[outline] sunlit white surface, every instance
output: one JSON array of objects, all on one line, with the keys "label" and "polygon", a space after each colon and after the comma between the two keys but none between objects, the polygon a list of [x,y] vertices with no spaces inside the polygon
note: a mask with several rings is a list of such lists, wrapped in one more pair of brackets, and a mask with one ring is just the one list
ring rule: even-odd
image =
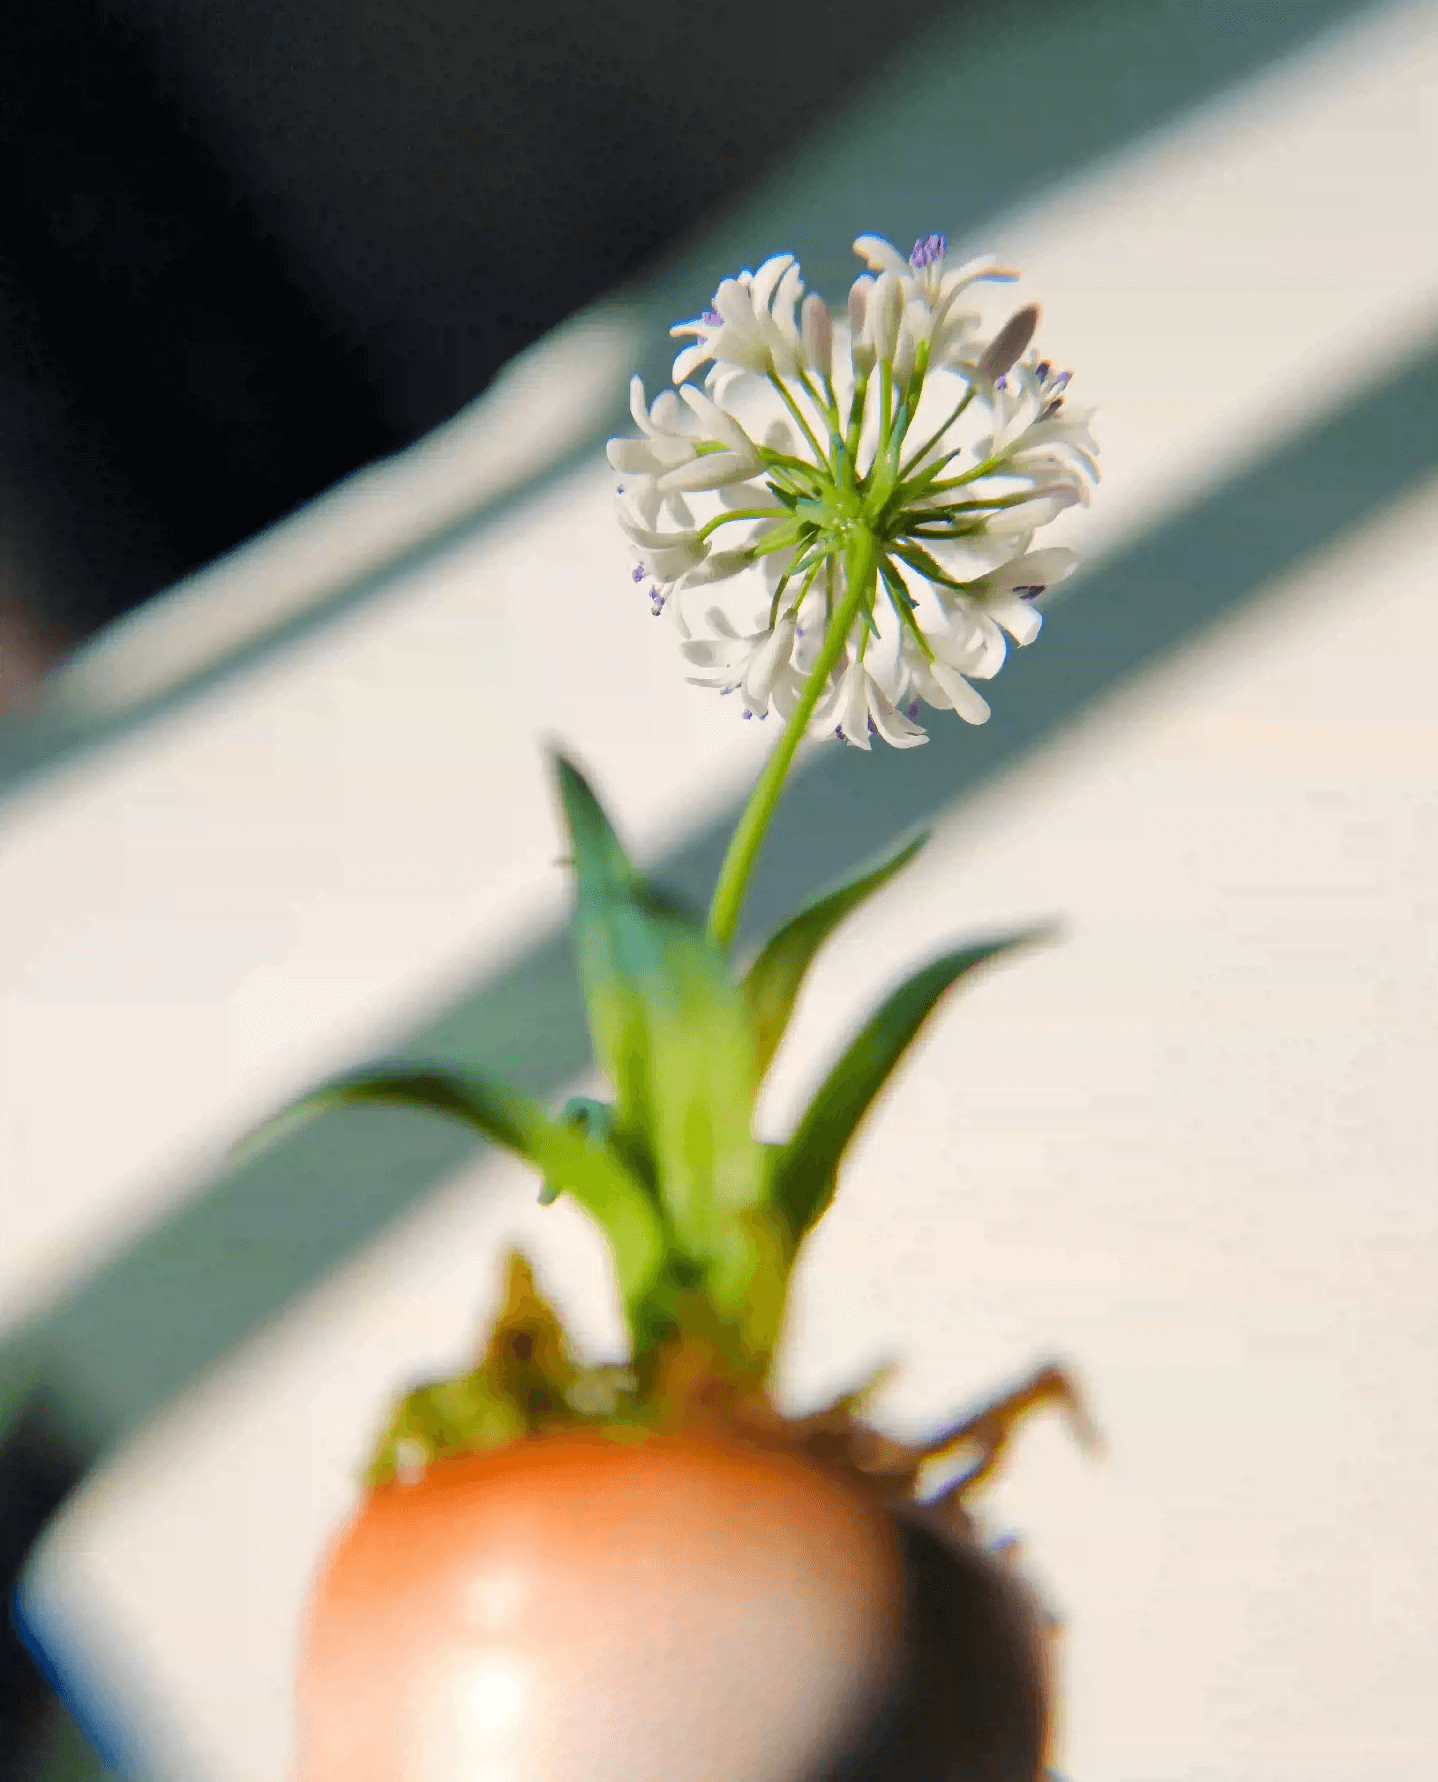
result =
[{"label": "sunlit white surface", "polygon": [[[905,1430],[934,1421],[1054,1352],[1081,1365],[1111,1449],[1098,1468],[1079,1458],[1058,1426],[1034,1427],[995,1500],[996,1526],[1023,1530],[1035,1569],[1068,1619],[1065,1767],[1083,1778],[1428,1776],[1432,1652],[1438,1648],[1438,1552],[1428,1508],[1438,1490],[1431,1367],[1438,1322],[1435,895],[1438,891],[1438,721],[1424,697],[1429,651],[1437,646],[1438,486],[1284,584],[1213,640],[1121,692],[1064,740],[943,824],[921,862],[839,940],[807,993],[766,1114],[779,1132],[855,1014],[906,966],[958,933],[1062,911],[1066,941],[997,973],[941,1017],[863,1140],[802,1276],[786,1373],[790,1392],[808,1400],[892,1354],[906,1363],[884,1413]],[[522,1241],[592,1353],[610,1351],[619,1331],[602,1254],[573,1206],[539,1209],[520,1166],[491,1158],[294,1311],[116,1461],[71,1511],[44,1576],[69,1601],[99,1586],[168,1698],[184,1703],[218,1778],[282,1774],[306,1578],[353,1501],[352,1481],[392,1390],[461,1356],[493,1303],[502,1244]],[[1348,665],[1372,623],[1411,640],[1381,684],[1355,685]],[[1396,558],[1412,570],[1400,584],[1381,573]]]},{"label": "sunlit white surface", "polygon": [[[907,1427],[941,1415],[1055,1350],[1083,1366],[1112,1452],[1092,1470],[1049,1428],[1034,1430],[998,1500],[1070,1622],[1064,1769],[1080,1779],[1438,1777],[1427,1720],[1438,1634],[1432,1358],[1438,1323],[1435,965],[1438,731],[1429,681],[1438,641],[1438,493],[1429,488],[1290,579],[1199,647],[1123,689],[1064,739],[943,823],[925,860],[840,942],[809,993],[769,1109],[777,1130],[853,1015],[904,966],[954,934],[1059,913],[1065,944],[1004,970],[943,1016],[856,1153],[841,1204],[815,1244],[796,1308],[789,1381],[807,1397],[891,1353],[907,1359],[888,1412]],[[561,913],[565,891],[537,745],[548,732],[579,746],[638,844],[653,849],[740,784],[764,737],[679,679],[671,639],[633,595],[598,465],[396,586],[389,597],[212,700],[41,786],[5,812],[3,1174],[28,1190],[7,1212],[0,1303],[18,1319],[184,1191],[189,1169],[288,1089],[394,1032]],[[1100,404],[1107,479],[1091,517],[1092,543],[1113,544],[1219,468],[1325,408],[1428,332],[1438,311],[1438,232],[1415,225],[1432,208],[1437,12],[1407,5],[1248,89],[992,234],[1047,304],[1046,341]],[[491,1304],[502,1243],[523,1240],[592,1349],[618,1340],[604,1259],[572,1207],[538,1210],[521,1169],[491,1158],[250,1345],[93,1480],[47,1549],[39,1582],[151,1680],[190,1743],[182,1773],[251,1782],[287,1773],[296,1635],[305,1586],[390,1392],[460,1355]]]},{"label": "sunlit white surface", "polygon": [[520,488],[561,459],[610,408],[616,382],[626,377],[640,338],[639,319],[621,305],[600,304],[558,328],[503,367],[484,394],[402,454],[364,468],[255,540],[128,615],[67,663],[52,685],[52,697],[71,710],[93,713],[124,709],[224,661],[226,657],[483,509]]}]

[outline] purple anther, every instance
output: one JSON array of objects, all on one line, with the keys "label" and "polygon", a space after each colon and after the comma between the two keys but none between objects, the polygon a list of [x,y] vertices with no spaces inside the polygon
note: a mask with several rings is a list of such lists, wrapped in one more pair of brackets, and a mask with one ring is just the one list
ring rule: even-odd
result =
[{"label": "purple anther", "polygon": [[833,734],[835,739],[841,741],[846,741],[842,727],[836,727]]},{"label": "purple anther", "polygon": [[1038,363],[1036,367],[1036,374],[1041,382],[1047,380],[1052,370],[1051,362],[1045,360]]},{"label": "purple anther", "polygon": [[867,721],[868,734],[875,737],[878,733],[878,729],[871,714]]},{"label": "purple anther", "polygon": [[1030,600],[1044,593],[1047,584],[1032,584],[1014,587],[1013,592],[1023,599]]},{"label": "purple anther", "polygon": [[943,260],[947,252],[947,241],[945,235],[936,233],[920,238],[916,242],[910,257],[910,263],[915,271],[920,271],[932,264]]},{"label": "purple anther", "polygon": [[921,707],[921,701],[916,698],[910,701],[906,709],[906,714],[911,722],[917,722]]},{"label": "purple anther", "polygon": [[701,317],[702,322],[709,327],[718,328],[723,326],[723,317],[716,309],[708,308]]},{"label": "purple anther", "polygon": [[635,584],[643,582],[649,572],[641,565],[634,568],[632,572],[632,579]]},{"label": "purple anther", "polygon": [[1006,390],[1007,386],[1006,375],[1001,375],[995,380],[994,389],[1001,391]]},{"label": "purple anther", "polygon": [[752,711],[746,708],[742,715],[745,721],[751,720],[754,715]]}]

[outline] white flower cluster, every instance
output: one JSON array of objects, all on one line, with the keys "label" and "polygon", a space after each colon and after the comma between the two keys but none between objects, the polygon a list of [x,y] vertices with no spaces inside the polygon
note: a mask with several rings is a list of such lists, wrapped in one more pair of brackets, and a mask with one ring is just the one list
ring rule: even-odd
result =
[{"label": "white flower cluster", "polygon": [[987,340],[971,300],[975,285],[1014,277],[987,259],[951,265],[943,236],[922,238],[907,261],[887,241],[864,235],[853,246],[869,270],[854,281],[843,317],[804,290],[798,263],[787,253],[723,282],[705,314],[670,331],[691,339],[674,360],[674,386],[648,405],[641,380],[633,380],[630,405],[640,436],[609,442],[623,525],[656,612],[676,615],[695,682],[740,694],[745,717],[792,714],[843,597],[847,545],[858,525],[877,542],[875,594],[859,612],[815,708],[810,729],[868,749],[872,735],[903,748],[928,740],[917,719],[923,703],[981,724],[990,710],[973,683],[996,674],[1010,641],[1030,643],[1042,623],[1032,601],[1075,566],[1071,550],[1033,547],[1036,532],[1069,505],[1086,501],[1099,473],[1088,413],[1066,403],[1067,379],[1030,349],[1038,311],[1023,307]]}]

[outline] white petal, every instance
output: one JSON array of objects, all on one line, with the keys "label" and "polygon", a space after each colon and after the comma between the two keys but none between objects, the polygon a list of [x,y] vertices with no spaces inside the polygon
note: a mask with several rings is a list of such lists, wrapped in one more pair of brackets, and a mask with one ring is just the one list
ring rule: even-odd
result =
[{"label": "white petal", "polygon": [[1065,547],[1047,547],[1017,556],[987,579],[996,589],[1011,592],[1018,587],[1035,586],[1046,589],[1060,582],[1072,572],[1079,560],[1077,552]]},{"label": "white petal", "polygon": [[1002,626],[1020,646],[1029,645],[1038,635],[1042,626],[1042,614],[1032,605],[1014,593],[990,595],[985,601],[985,607],[998,624]]},{"label": "white petal", "polygon": [[777,367],[787,376],[797,370],[802,360],[802,345],[795,315],[796,306],[803,294],[803,286],[798,265],[797,261],[788,268],[780,282],[772,307],[773,326],[782,344],[782,351],[776,355]]},{"label": "white petal", "polygon": [[948,297],[979,280],[1002,282],[1011,282],[1019,276],[1015,271],[999,266],[991,254],[972,259],[945,273],[940,286],[941,297]]},{"label": "white petal", "polygon": [[980,533],[953,540],[932,539],[925,541],[930,552],[955,581],[966,582],[983,577],[1014,556],[1022,546],[1016,546],[1014,540]]},{"label": "white petal", "polygon": [[768,709],[770,697],[777,679],[790,662],[794,639],[794,620],[782,618],[771,632],[757,640],[743,677],[742,686],[746,703],[752,710],[763,711]]},{"label": "white petal", "polygon": [[681,546],[669,549],[646,549],[643,554],[646,568],[656,581],[666,585],[685,576],[698,565],[693,548]]},{"label": "white petal", "polygon": [[759,463],[756,449],[746,432],[732,416],[695,386],[685,385],[678,393],[708,433],[709,437],[723,442],[733,453],[745,457],[755,470]]},{"label": "white petal", "polygon": [[743,662],[747,651],[744,645],[728,639],[688,640],[681,644],[681,653],[688,662],[703,668],[732,669],[739,667]]},{"label": "white petal", "polygon": [[1001,510],[988,522],[987,530],[995,536],[1011,538],[1019,534],[1029,534],[1052,521],[1059,513],[1080,500],[1078,488],[1058,487],[1009,508]]},{"label": "white petal", "polygon": [[685,490],[690,491],[716,490],[727,485],[745,481],[752,477],[755,467],[752,459],[730,452],[717,452],[698,456],[660,475],[656,485],[665,492]]},{"label": "white petal", "polygon": [[851,341],[850,346],[852,363],[861,376],[871,370],[874,363],[874,351],[865,326],[871,295],[876,281],[866,273],[855,280],[848,295],[848,312]]},{"label": "white petal", "polygon": [[695,545],[694,535],[674,532],[662,533],[638,524],[632,517],[621,509],[619,516],[620,526],[633,543],[641,547],[651,549],[671,548],[682,544]]},{"label": "white petal", "polygon": [[833,331],[832,318],[826,304],[817,294],[812,293],[804,299],[801,315],[801,329],[803,352],[808,364],[827,379],[831,373],[833,350]]},{"label": "white petal", "polygon": [[879,361],[892,361],[897,341],[903,306],[903,286],[893,272],[882,273],[869,296],[866,321],[869,342]]},{"label": "white petal", "polygon": [[754,275],[751,291],[751,303],[753,312],[768,309],[781,280],[790,267],[794,267],[797,273],[797,263],[793,254],[779,254],[769,258],[760,266]]},{"label": "white petal", "polygon": [[915,343],[930,339],[933,327],[933,314],[927,302],[921,298],[913,298],[905,307],[903,318],[903,327]]},{"label": "white petal", "polygon": [[836,715],[842,687],[842,673],[838,670],[816,706],[805,733],[815,738],[826,739],[831,738],[837,722]]},{"label": "white petal", "polygon": [[615,439],[608,442],[606,449],[607,460],[615,470],[623,473],[653,475],[673,470],[676,465],[683,465],[696,456],[695,447],[689,442],[656,436],[641,440]]},{"label": "white petal", "polygon": [[701,342],[685,348],[675,358],[672,370],[672,380],[677,385],[682,385],[688,377],[702,365],[710,361],[712,354],[708,342]]},{"label": "white petal", "polygon": [[661,392],[653,404],[650,412],[651,426],[660,433],[669,436],[677,435],[688,438],[696,436],[692,418],[680,402],[674,390],[666,389]]},{"label": "white petal", "polygon": [[876,729],[881,738],[895,748],[909,748],[922,745],[929,740],[927,732],[899,711],[893,703],[876,687],[871,687],[870,705]]},{"label": "white petal", "polygon": [[766,484],[755,484],[751,489],[730,483],[718,491],[721,504],[728,507],[761,508],[771,509],[777,518],[787,517],[789,512],[779,501]]},{"label": "white petal", "polygon": [[750,567],[750,559],[744,550],[713,551],[685,574],[685,588],[705,585],[729,579]]},{"label": "white petal", "polygon": [[1007,655],[1006,639],[1001,629],[985,610],[979,609],[974,612],[975,635],[970,658],[960,665],[964,673],[975,678],[992,678],[1002,667]]},{"label": "white petal", "polygon": [[888,240],[873,235],[862,235],[853,242],[853,250],[875,273],[888,271],[903,280],[912,280],[914,273],[911,265]]},{"label": "white petal", "polygon": [[730,278],[722,281],[715,294],[712,307],[726,325],[742,329],[747,327],[751,332],[755,325],[754,306],[750,289],[736,279]]},{"label": "white petal", "polygon": [[957,671],[937,659],[930,667],[930,673],[946,695],[952,707],[964,722],[976,725],[986,722],[991,714],[988,704]]},{"label": "white petal", "polygon": [[992,678],[1003,665],[1007,651],[1006,639],[1002,630],[979,602],[959,596],[950,608],[945,626],[927,634],[936,658],[964,675],[981,679]]},{"label": "white petal", "polygon": [[837,720],[846,741],[867,751],[871,747],[868,730],[869,701],[867,672],[862,663],[856,660],[849,667],[840,686],[837,705]]}]

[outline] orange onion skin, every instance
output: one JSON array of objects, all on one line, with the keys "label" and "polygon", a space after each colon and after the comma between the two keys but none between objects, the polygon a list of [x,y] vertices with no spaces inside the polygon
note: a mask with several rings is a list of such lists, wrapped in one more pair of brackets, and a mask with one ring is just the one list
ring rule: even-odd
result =
[{"label": "orange onion skin", "polygon": [[723,1434],[649,1435],[637,1441],[592,1431],[532,1436],[504,1451],[437,1462],[418,1483],[385,1485],[371,1495],[332,1553],[315,1593],[300,1683],[301,1782],[801,1782],[826,1774],[893,1692],[907,1615],[902,1546],[892,1520],[874,1497],[794,1452],[748,1446]]}]

